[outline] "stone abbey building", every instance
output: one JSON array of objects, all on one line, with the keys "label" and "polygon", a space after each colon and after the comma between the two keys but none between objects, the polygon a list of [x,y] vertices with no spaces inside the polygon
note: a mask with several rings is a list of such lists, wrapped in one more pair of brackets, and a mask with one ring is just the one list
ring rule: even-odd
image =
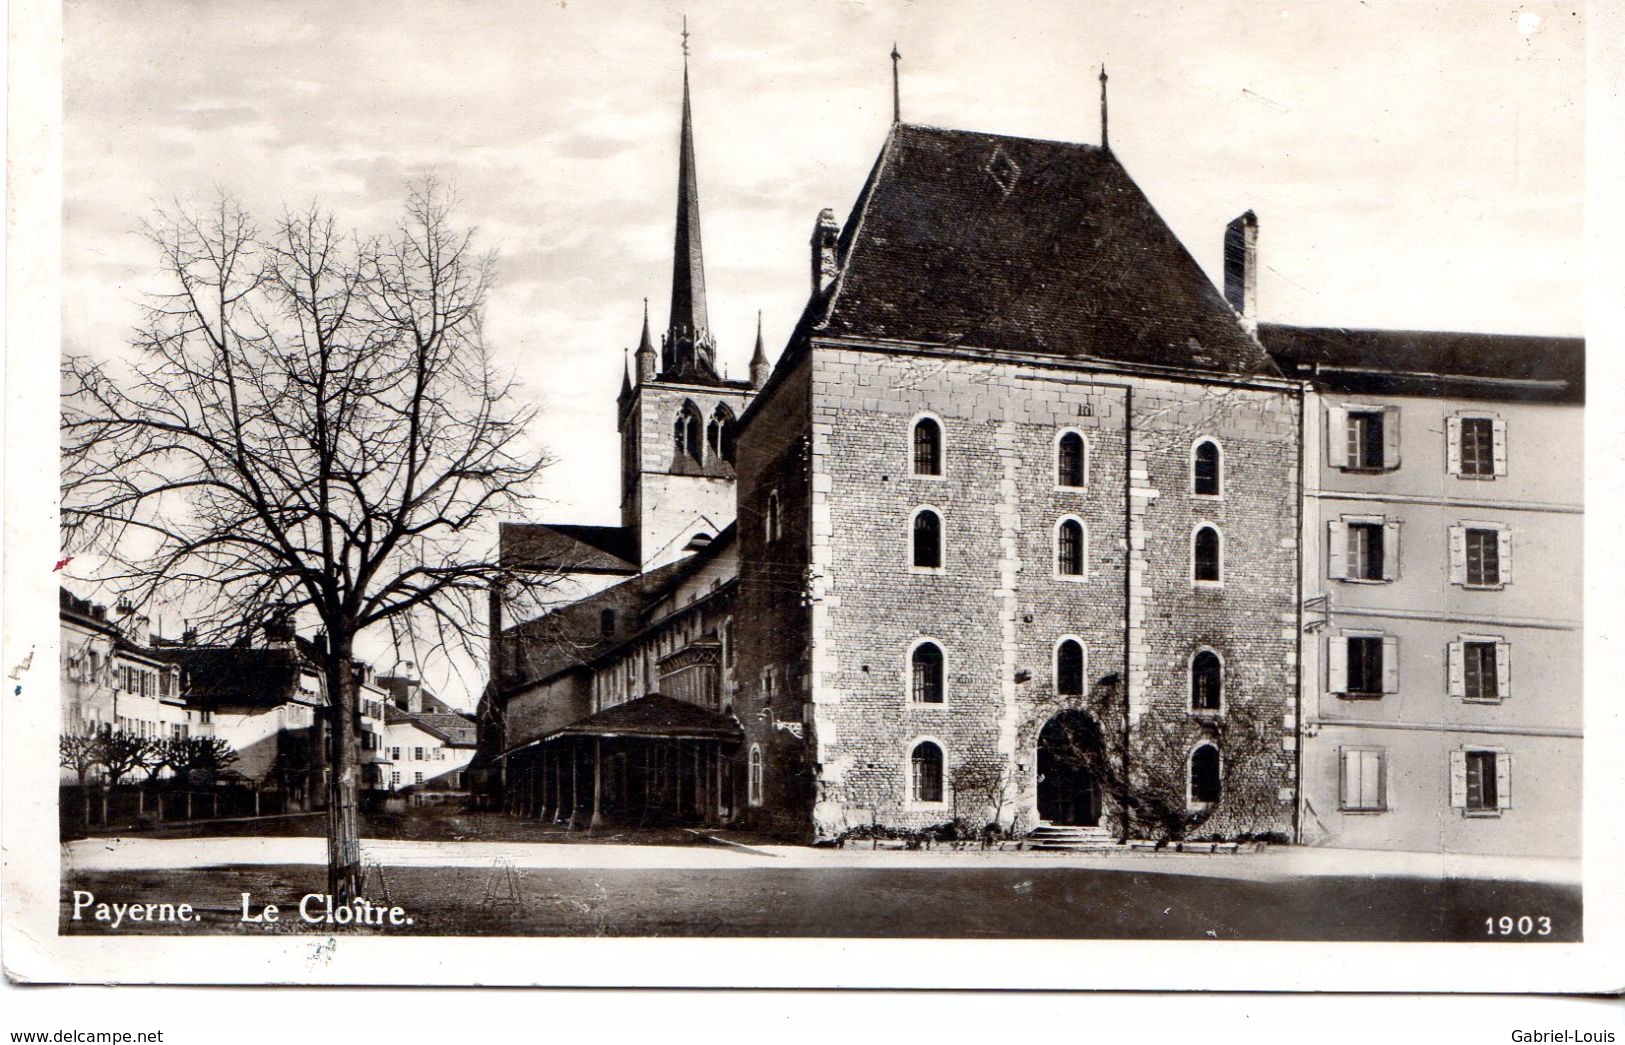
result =
[{"label": "stone abbey building", "polygon": [[1315,379],[1274,358],[1256,320],[1257,220],[1248,212],[1226,229],[1226,289],[1216,289],[1104,142],[1096,147],[894,123],[845,223],[824,209],[811,231],[808,304],[771,371],[759,336],[748,382],[720,379],[707,326],[693,134],[685,69],[673,284],[669,323],[657,355],[646,318],[635,369],[620,390],[622,526],[507,525],[501,551],[511,568],[563,574],[568,601],[532,612],[493,596],[492,681],[482,711],[482,747],[508,809],[573,824],[613,819],[743,823],[804,841],[833,840],[854,829],[1063,825],[1105,837],[1300,837],[1304,693],[1323,688],[1304,674],[1305,580],[1320,546],[1305,546],[1306,425],[1321,424]]}]

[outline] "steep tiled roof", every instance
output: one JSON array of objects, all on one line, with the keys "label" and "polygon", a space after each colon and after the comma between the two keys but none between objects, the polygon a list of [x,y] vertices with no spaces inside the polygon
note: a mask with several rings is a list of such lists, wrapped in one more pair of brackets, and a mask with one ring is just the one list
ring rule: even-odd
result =
[{"label": "steep tiled roof", "polygon": [[1287,376],[1312,376],[1319,384],[1339,391],[1384,394],[1584,402],[1585,343],[1583,338],[1453,332],[1357,329],[1260,324],[1259,337]]},{"label": "steep tiled roof", "polygon": [[275,648],[236,648],[175,646],[153,651],[157,655],[180,665],[184,675],[184,692],[188,702],[205,707],[230,706],[272,707],[296,698],[308,703],[321,702],[316,694],[299,694],[300,675],[308,665],[295,650]]},{"label": "steep tiled roof", "polygon": [[508,566],[536,569],[554,569],[567,572],[635,573],[639,565],[636,533],[625,527],[534,523],[503,523],[500,528],[500,561]]},{"label": "steep tiled roof", "polygon": [[409,724],[420,727],[455,747],[475,747],[477,742],[476,723],[468,716],[456,712],[444,713],[435,712],[413,713],[386,703],[384,707],[384,718],[386,725]]},{"label": "steep tiled roof", "polygon": [[1237,316],[1111,153],[1098,147],[905,125],[895,127],[843,231],[839,251],[840,272],[817,332],[840,336],[921,342],[1225,373],[1276,375],[1272,360],[1242,328]]},{"label": "steep tiled roof", "polygon": [[713,738],[739,740],[744,736],[737,720],[688,702],[658,694],[651,694],[605,709],[550,734],[546,739],[562,736],[640,736],[693,739]]}]

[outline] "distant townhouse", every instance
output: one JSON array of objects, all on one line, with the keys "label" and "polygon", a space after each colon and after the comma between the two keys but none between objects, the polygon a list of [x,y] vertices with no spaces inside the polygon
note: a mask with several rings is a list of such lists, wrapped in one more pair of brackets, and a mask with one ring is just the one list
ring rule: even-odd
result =
[{"label": "distant townhouse", "polygon": [[[61,729],[68,734],[124,732],[139,737],[163,738],[205,735],[211,731],[210,715],[204,710],[187,706],[183,697],[179,670],[152,647],[148,619],[125,606],[116,611],[118,620],[109,619],[107,606],[77,597],[64,588],[59,590],[61,709]],[[63,769],[63,780],[77,778],[73,770]]]},{"label": "distant townhouse", "polygon": [[309,650],[298,641],[291,624],[275,623],[264,626],[265,642],[258,646],[201,646],[189,643],[169,644],[157,652],[181,670],[183,695],[187,705],[210,717],[214,735],[230,744],[239,757],[230,769],[261,790],[280,792],[290,807],[312,808],[322,804],[325,760],[326,700],[319,666]]},{"label": "distant townhouse", "polygon": [[377,787],[387,800],[398,796],[415,805],[464,799],[467,791],[465,772],[477,749],[477,732],[474,718],[447,705],[413,675],[379,675],[375,683],[383,698],[378,706],[380,729]]},{"label": "distant townhouse", "polygon": [[1578,857],[1582,734],[1583,451],[1584,341],[1578,338],[1263,326],[1259,335],[1286,373],[1312,380],[1306,441],[1304,700],[1302,776],[1304,838],[1349,847]]}]

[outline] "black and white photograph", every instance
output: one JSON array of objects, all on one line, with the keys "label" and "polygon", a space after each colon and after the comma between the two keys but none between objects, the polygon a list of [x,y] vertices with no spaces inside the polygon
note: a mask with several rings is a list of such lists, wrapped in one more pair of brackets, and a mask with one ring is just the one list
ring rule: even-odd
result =
[{"label": "black and white photograph", "polygon": [[21,127],[14,85],[10,167],[30,206],[14,215],[8,357],[5,773],[8,975],[33,982],[1572,991],[1618,987],[1618,824],[1598,800],[1620,786],[1598,573],[1618,568],[1588,528],[1611,512],[1587,412],[1589,301],[1595,10],[1558,2],[889,3],[283,3],[69,0],[39,27],[60,62]]}]

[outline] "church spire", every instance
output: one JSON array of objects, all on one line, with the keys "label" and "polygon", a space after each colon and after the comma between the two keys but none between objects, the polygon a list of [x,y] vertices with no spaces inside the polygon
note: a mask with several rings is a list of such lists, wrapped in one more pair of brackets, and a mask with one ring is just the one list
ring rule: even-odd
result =
[{"label": "church spire", "polygon": [[648,300],[645,296],[643,303],[643,321],[640,342],[635,354],[635,365],[639,385],[655,379],[657,372],[657,355],[652,342],[649,321]]},{"label": "church spire", "polygon": [[669,327],[664,342],[663,370],[674,376],[715,380],[714,345],[710,336],[706,303],[697,178],[695,164],[688,69],[688,35],[685,16],[683,34],[684,68],[673,274]]},{"label": "church spire", "polygon": [[759,309],[758,316],[758,328],[754,350],[749,366],[749,376],[752,387],[759,390],[764,386],[771,369],[765,353],[762,331],[762,314]]}]

